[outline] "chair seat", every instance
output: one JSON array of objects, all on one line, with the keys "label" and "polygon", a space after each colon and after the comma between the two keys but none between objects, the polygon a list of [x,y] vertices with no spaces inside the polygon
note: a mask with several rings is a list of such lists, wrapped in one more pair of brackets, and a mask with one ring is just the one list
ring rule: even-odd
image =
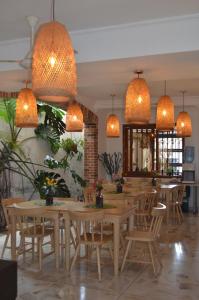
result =
[{"label": "chair seat", "polygon": [[155,240],[154,235],[152,232],[146,231],[131,231],[133,232],[128,232],[125,238],[126,239],[128,240],[141,241],[151,242]]},{"label": "chair seat", "polygon": [[147,216],[151,215],[150,214],[150,212],[145,210],[144,212],[144,210],[140,210],[136,209],[134,213],[134,215]]},{"label": "chair seat", "polygon": [[[39,237],[46,236],[50,235],[54,233],[54,229],[47,227],[46,226],[43,231],[43,227],[41,225],[36,225],[34,229],[34,226],[33,226],[29,228],[24,229],[23,231],[23,235],[27,237],[33,237],[37,236]],[[22,234],[21,231],[20,234]]]},{"label": "chair seat", "polygon": [[83,244],[84,244],[101,245],[112,241],[113,239],[113,235],[111,234],[103,234],[103,240],[101,240],[101,235],[96,233],[94,235],[94,240],[91,238],[93,238],[91,233],[87,233],[87,239],[86,241],[83,235],[80,236],[80,243]]}]

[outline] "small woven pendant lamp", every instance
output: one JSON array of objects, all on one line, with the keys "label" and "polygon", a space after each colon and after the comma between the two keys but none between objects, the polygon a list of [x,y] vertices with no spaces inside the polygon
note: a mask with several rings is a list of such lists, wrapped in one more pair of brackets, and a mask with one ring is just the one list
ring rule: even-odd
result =
[{"label": "small woven pendant lamp", "polygon": [[180,112],[177,117],[176,124],[176,132],[177,136],[182,137],[190,137],[192,134],[192,123],[189,113],[184,111],[184,97],[185,91],[182,92],[183,98],[183,111]]},{"label": "small woven pendant lamp", "polygon": [[70,103],[67,110],[66,121],[66,131],[71,132],[81,132],[83,129],[84,124],[83,123],[83,114],[81,108],[78,103],[74,102]]},{"label": "small woven pendant lamp", "polygon": [[16,101],[16,108],[15,123],[16,127],[24,128],[33,127],[37,127],[38,125],[38,121],[37,104],[36,99],[31,89],[27,87],[27,82],[26,83],[26,88],[21,89],[21,90]]},{"label": "small woven pendant lamp", "polygon": [[145,124],[149,123],[151,115],[151,105],[149,89],[146,82],[143,78],[140,78],[140,75],[144,72],[140,71],[135,71],[138,77],[134,79],[129,83],[126,94],[125,111],[125,119],[127,123],[141,124]]},{"label": "small woven pendant lamp", "polygon": [[118,117],[113,113],[114,111],[114,99],[115,95],[113,94],[111,94],[112,100],[112,114],[109,115],[106,121],[106,136],[110,138],[118,138],[120,135],[120,123]]},{"label": "small woven pendant lamp", "polygon": [[52,0],[52,21],[41,25],[38,30],[36,36],[33,50],[32,73],[32,85],[35,96],[40,99],[49,102],[57,102],[62,103],[76,96],[77,90],[76,92],[77,86],[76,65],[73,46],[69,34],[64,25],[56,21],[54,17],[55,4],[55,0]]},{"label": "small woven pendant lamp", "polygon": [[165,82],[165,95],[160,97],[159,101],[158,99],[156,118],[156,129],[162,131],[169,131],[174,129],[174,124],[175,126],[174,119],[174,104],[172,100],[169,96],[166,95],[166,80]]}]

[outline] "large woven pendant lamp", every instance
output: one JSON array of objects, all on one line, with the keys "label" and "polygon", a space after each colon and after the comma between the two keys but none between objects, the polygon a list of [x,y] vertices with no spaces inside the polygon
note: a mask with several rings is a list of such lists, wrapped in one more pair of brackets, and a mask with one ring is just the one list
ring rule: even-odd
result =
[{"label": "large woven pendant lamp", "polygon": [[74,102],[70,103],[67,110],[66,123],[66,131],[71,132],[81,132],[83,129],[83,114],[81,108],[78,103]]},{"label": "large woven pendant lamp", "polygon": [[183,111],[180,112],[177,117],[176,126],[176,132],[177,136],[182,137],[190,137],[192,134],[192,123],[189,113],[184,111],[184,97],[185,91],[182,92],[183,98]]},{"label": "large woven pendant lamp", "polygon": [[156,129],[162,131],[169,131],[174,129],[174,104],[171,98],[167,95],[166,94],[166,80],[165,82],[165,95],[163,96],[158,100],[156,118]]},{"label": "large woven pendant lamp", "polygon": [[129,83],[126,94],[125,113],[125,119],[127,123],[144,124],[145,124],[149,123],[151,115],[151,105],[149,89],[146,82],[143,78],[140,78],[140,74],[144,73],[141,71],[137,71],[135,72],[138,76],[139,77],[134,79]]},{"label": "large woven pendant lamp", "polygon": [[16,127],[26,128],[31,127],[37,127],[38,125],[38,121],[37,104],[36,99],[31,89],[27,87],[27,82],[26,84],[26,88],[21,89],[21,90],[16,101],[16,108],[15,123]]},{"label": "large woven pendant lamp", "polygon": [[114,99],[115,95],[113,94],[111,94],[112,100],[112,114],[109,115],[106,121],[106,136],[109,138],[118,138],[120,135],[120,123],[118,118],[114,113]]},{"label": "large woven pendant lamp", "polygon": [[33,51],[32,74],[32,85],[35,96],[42,100],[50,102],[57,102],[62,103],[76,96],[76,64],[71,40],[69,34],[64,25],[56,21],[55,22],[54,13],[55,0],[52,0],[52,21],[41,25],[38,30],[35,39]]}]

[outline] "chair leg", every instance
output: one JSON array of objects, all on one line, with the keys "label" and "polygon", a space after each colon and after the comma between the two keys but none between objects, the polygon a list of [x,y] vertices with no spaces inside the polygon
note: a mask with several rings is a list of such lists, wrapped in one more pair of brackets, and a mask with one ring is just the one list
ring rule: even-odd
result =
[{"label": "chair leg", "polygon": [[161,260],[160,253],[159,248],[158,250],[157,242],[154,242],[153,244],[154,248],[157,258],[157,259],[159,263],[161,268],[163,267]]},{"label": "chair leg", "polygon": [[114,258],[113,257],[112,244],[109,244],[109,252],[112,259],[113,261]]},{"label": "chair leg", "polygon": [[76,248],[74,256],[71,264],[70,271],[71,272],[73,268],[77,258],[80,248],[80,244],[78,244]]},{"label": "chair leg", "polygon": [[129,240],[127,245],[123,260],[121,268],[121,273],[123,271],[127,256],[132,243],[132,240]]},{"label": "chair leg", "polygon": [[98,245],[96,248],[97,258],[98,272],[98,277],[101,282],[101,271],[100,256],[100,249]]},{"label": "chair leg", "polygon": [[32,261],[34,262],[35,246],[35,239],[36,238],[32,237]]},{"label": "chair leg", "polygon": [[1,258],[3,258],[5,251],[7,247],[8,242],[10,235],[10,233],[6,233],[6,238],[4,242],[3,249],[1,254]]},{"label": "chair leg", "polygon": [[39,254],[38,252],[39,256],[39,269],[41,272],[42,266],[42,255],[43,257],[42,248],[42,242],[41,238],[38,238],[38,246]]},{"label": "chair leg", "polygon": [[150,242],[148,243],[149,251],[150,255],[153,268],[154,273],[156,276],[156,271],[154,258],[152,248],[152,246]]}]

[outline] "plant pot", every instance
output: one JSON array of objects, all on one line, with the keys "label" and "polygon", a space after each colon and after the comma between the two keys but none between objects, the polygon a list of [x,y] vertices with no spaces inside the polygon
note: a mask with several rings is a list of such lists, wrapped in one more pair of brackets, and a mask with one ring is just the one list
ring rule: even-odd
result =
[{"label": "plant pot", "polygon": [[116,192],[118,193],[122,193],[123,191],[123,186],[119,184],[120,185],[116,185]]},{"label": "plant pot", "polygon": [[53,205],[53,196],[47,196],[46,199],[46,206],[50,206]]},{"label": "plant pot", "polygon": [[157,179],[153,177],[152,180],[152,186],[156,186],[157,182]]},{"label": "plant pot", "polygon": [[100,194],[97,194],[96,197],[96,208],[103,208],[103,196],[100,192]]}]

